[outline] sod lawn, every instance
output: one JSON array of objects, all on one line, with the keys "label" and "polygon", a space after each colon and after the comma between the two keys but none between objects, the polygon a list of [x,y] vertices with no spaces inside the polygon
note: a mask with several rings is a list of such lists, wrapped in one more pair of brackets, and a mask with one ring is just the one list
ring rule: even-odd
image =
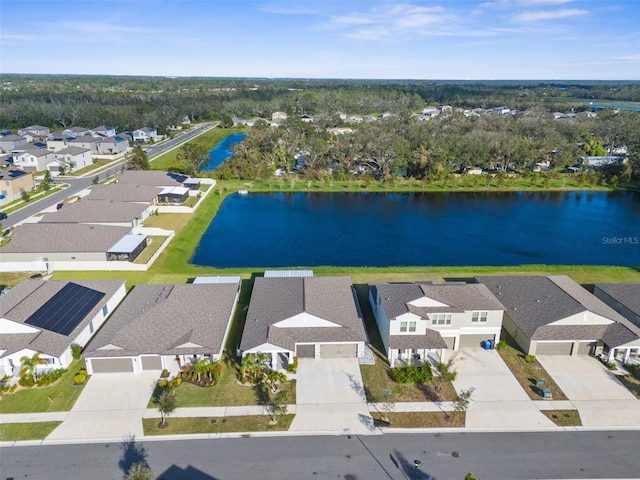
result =
[{"label": "sod lawn", "polygon": [[269,425],[270,417],[257,415],[251,416],[225,417],[227,418],[214,417],[168,418],[166,422],[167,426],[164,428],[159,428],[160,418],[151,418],[143,419],[143,429],[145,435],[165,435],[188,434],[209,434],[241,432],[285,431],[288,430],[295,415],[291,414],[286,414],[279,417],[276,425]]},{"label": "sod lawn", "polygon": [[8,442],[13,441],[36,440],[40,440],[44,439],[57,427],[63,422],[51,421],[49,422],[23,423],[18,423],[0,424],[0,441]]},{"label": "sod lawn", "polygon": [[374,420],[374,425],[377,427],[402,428],[445,428],[464,427],[466,419],[465,412],[392,412],[388,414],[389,422],[383,421],[381,413],[373,412],[371,414]]}]

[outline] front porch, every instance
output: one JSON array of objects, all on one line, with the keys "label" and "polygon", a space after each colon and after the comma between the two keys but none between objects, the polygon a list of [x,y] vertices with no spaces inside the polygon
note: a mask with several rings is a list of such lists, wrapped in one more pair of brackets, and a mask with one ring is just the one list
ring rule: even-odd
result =
[{"label": "front porch", "polygon": [[446,349],[391,349],[389,356],[389,362],[392,367],[401,367],[409,365],[415,365],[419,366],[429,362],[433,367],[437,368],[438,365],[446,361]]}]

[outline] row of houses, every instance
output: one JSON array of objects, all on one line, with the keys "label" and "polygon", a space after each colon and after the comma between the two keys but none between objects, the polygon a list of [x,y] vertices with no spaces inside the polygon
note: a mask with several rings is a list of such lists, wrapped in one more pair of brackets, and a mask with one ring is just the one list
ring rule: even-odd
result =
[{"label": "row of houses", "polygon": [[185,201],[191,192],[198,191],[200,186],[199,179],[158,171],[126,171],[118,176],[117,183],[93,186],[88,194],[78,201],[67,203],[59,210],[43,214],[37,223],[26,223],[16,226],[11,234],[9,243],[0,248],[0,263],[71,261],[75,262],[110,261],[133,261],[147,245],[147,236],[134,234],[133,230],[142,224],[146,218],[154,214],[159,203],[179,204]]},{"label": "row of houses", "polygon": [[[362,358],[368,341],[361,310],[349,276],[315,277],[312,271],[266,271],[263,277],[255,277],[239,344],[227,344],[242,282],[240,276],[196,277],[191,284],[136,285],[127,295],[124,280],[66,281],[25,281],[1,297],[0,308],[0,367],[7,375],[17,375],[21,358],[39,352],[48,363],[40,368],[65,368],[71,362],[71,343],[82,345],[89,374],[167,369],[174,372],[205,357],[218,360],[227,348],[241,357],[254,352],[268,354],[272,368],[284,369],[296,358]],[[596,284],[596,296],[565,276],[501,276],[477,278],[471,283],[456,282],[384,283],[369,286],[369,300],[391,365],[444,361],[460,347],[480,349],[485,340],[498,341],[504,331],[513,337],[528,355],[601,355],[609,361],[640,362],[640,284]],[[74,308],[59,309],[61,303]]]}]

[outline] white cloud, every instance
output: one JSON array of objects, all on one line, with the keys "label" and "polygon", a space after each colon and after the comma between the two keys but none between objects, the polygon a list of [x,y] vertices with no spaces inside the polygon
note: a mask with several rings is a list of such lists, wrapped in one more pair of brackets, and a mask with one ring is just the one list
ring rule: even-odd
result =
[{"label": "white cloud", "polygon": [[544,20],[552,20],[572,17],[586,15],[590,13],[588,10],[574,9],[562,9],[558,10],[543,10],[522,12],[514,16],[511,20],[518,22],[534,22]]}]

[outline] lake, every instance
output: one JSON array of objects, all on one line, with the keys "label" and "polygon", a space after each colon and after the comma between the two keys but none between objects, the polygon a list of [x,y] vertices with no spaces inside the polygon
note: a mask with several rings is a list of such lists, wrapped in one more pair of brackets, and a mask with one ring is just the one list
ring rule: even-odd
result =
[{"label": "lake", "polygon": [[216,147],[209,152],[210,161],[206,166],[202,168],[202,171],[209,171],[213,170],[222,164],[226,160],[231,157],[233,153],[232,149],[233,145],[240,143],[247,135],[244,133],[240,133],[236,134],[232,134],[228,136]]},{"label": "lake", "polygon": [[501,193],[268,193],[233,194],[227,197],[202,238],[191,260],[193,264],[221,267],[357,266],[437,266],[547,264],[566,264],[640,266],[640,193],[628,192],[505,192]]}]

